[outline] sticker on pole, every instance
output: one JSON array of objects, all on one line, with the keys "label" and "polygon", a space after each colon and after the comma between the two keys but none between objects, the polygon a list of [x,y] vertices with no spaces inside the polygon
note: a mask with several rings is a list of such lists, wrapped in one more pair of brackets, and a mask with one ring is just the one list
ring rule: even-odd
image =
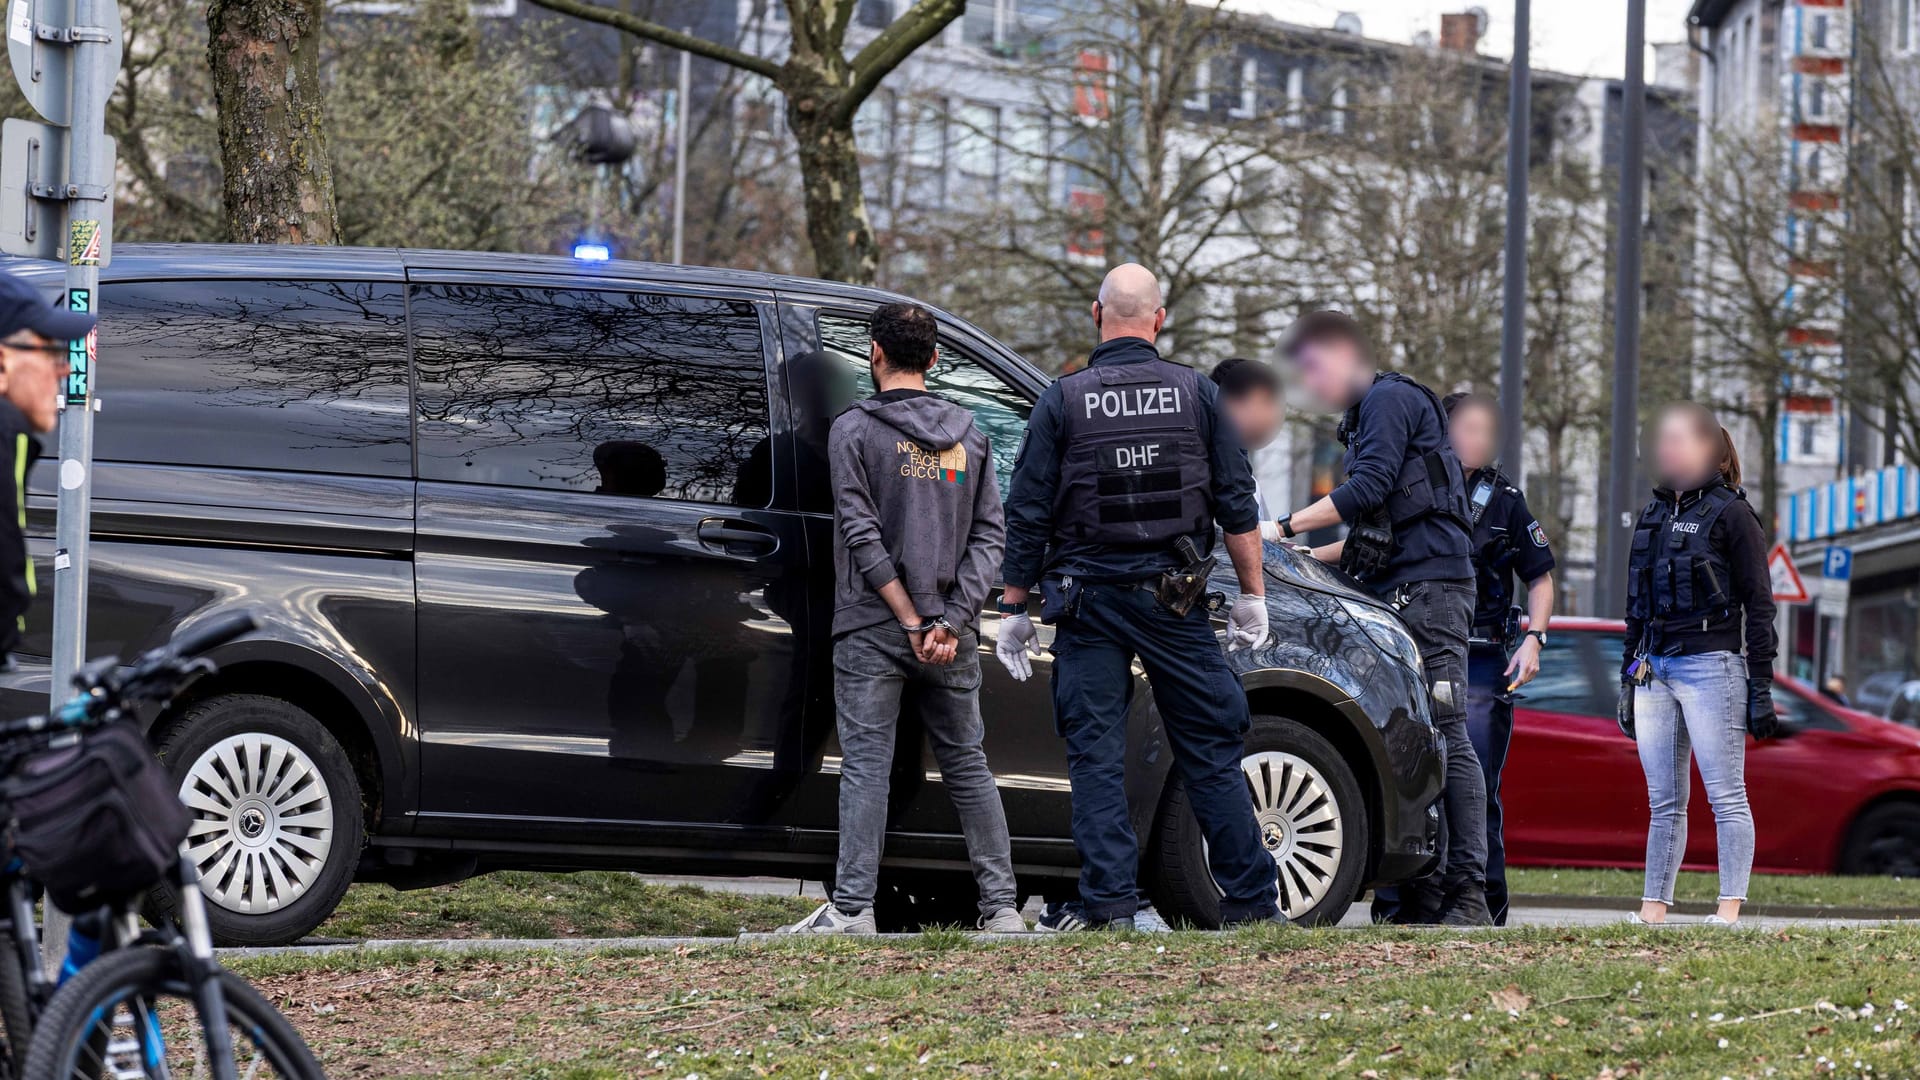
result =
[{"label": "sticker on pole", "polygon": [[1806,604],[1810,598],[1807,588],[1784,543],[1776,543],[1767,558],[1773,598],[1776,603],[1791,604]]},{"label": "sticker on pole", "polygon": [[69,225],[69,264],[77,266],[99,266],[101,258],[101,223],[97,220],[74,220]]},{"label": "sticker on pole", "polygon": [[33,39],[33,20],[31,0],[13,0],[8,16],[8,33],[10,40],[30,45]]}]

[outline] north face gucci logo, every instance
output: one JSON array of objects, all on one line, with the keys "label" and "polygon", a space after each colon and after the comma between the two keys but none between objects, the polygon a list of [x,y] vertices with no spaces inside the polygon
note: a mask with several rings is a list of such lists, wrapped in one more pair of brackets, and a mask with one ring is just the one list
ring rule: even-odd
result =
[{"label": "north face gucci logo", "polygon": [[907,457],[899,469],[902,476],[930,479],[956,484],[965,483],[968,460],[964,446],[959,445],[934,453],[929,453],[911,442],[902,441],[897,443],[897,450]]}]

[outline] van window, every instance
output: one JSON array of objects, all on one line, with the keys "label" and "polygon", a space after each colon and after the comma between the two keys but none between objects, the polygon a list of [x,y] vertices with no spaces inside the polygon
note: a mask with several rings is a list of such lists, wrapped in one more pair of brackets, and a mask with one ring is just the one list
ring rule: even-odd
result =
[{"label": "van window", "polygon": [[299,281],[173,281],[114,284],[104,288],[99,340],[98,391],[103,410],[96,426],[96,456],[103,460],[405,477],[411,472],[404,302],[398,283]]},{"label": "van window", "polygon": [[[978,429],[988,438],[997,480],[1004,500],[1010,482],[1013,466],[1033,406],[1019,389],[1010,385],[962,348],[943,336],[939,340],[939,354],[934,367],[925,376],[928,390],[972,411]],[[874,393],[870,364],[871,338],[868,320],[822,313],[817,319],[821,345],[828,354],[840,358],[854,373],[857,397],[864,398]]]},{"label": "van window", "polygon": [[760,326],[754,306],[744,301],[625,292],[449,284],[414,286],[411,300],[418,401],[419,476],[429,479],[734,504],[737,488],[764,505],[769,421]]}]

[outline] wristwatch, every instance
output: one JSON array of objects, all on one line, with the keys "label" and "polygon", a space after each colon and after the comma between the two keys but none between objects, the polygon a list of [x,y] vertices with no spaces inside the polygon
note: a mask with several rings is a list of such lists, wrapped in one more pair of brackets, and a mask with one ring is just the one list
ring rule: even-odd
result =
[{"label": "wristwatch", "polygon": [[1026,602],[1016,604],[1001,600],[996,603],[996,609],[1001,615],[1010,616],[1026,614],[1028,610]]},{"label": "wristwatch", "polygon": [[1291,524],[1291,513],[1278,519],[1277,525],[1280,531],[1285,538],[1292,539],[1297,536]]},{"label": "wristwatch", "polygon": [[1536,639],[1543,648],[1547,643],[1547,636],[1545,632],[1540,630],[1527,630],[1522,637],[1531,637]]}]

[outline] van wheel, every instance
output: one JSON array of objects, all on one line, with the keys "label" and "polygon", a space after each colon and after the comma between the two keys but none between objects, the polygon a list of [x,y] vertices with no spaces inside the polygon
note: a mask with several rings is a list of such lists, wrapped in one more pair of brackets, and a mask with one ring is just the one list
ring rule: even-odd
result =
[{"label": "van wheel", "polygon": [[[1254,715],[1241,765],[1266,848],[1275,860],[1281,912],[1297,924],[1320,925],[1338,922],[1356,897],[1370,845],[1366,806],[1351,770],[1330,743],[1306,726],[1281,717]],[[1163,913],[1208,928],[1219,927],[1221,892],[1209,870],[1207,847],[1180,781],[1172,781],[1154,828],[1152,879],[1155,903]]]},{"label": "van wheel", "polygon": [[1866,875],[1920,876],[1920,805],[1902,802],[1889,802],[1872,808],[1860,816],[1848,832],[1838,871],[1843,874]]},{"label": "van wheel", "polygon": [[[305,936],[332,913],[352,879],[364,840],[361,793],[356,775],[337,739],[307,712],[283,700],[256,694],[226,694],[195,703],[156,736],[155,747],[193,817],[187,849],[199,868],[213,936],[218,945],[285,945]],[[173,915],[174,899],[163,889],[154,893],[153,904],[160,914]]]}]

